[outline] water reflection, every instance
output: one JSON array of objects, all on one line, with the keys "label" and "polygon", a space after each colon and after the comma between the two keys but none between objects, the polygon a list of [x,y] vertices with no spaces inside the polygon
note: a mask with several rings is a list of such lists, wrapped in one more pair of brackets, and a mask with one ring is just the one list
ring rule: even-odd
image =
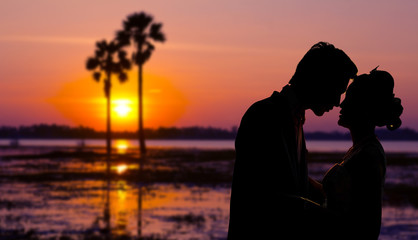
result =
[{"label": "water reflection", "polygon": [[128,168],[129,167],[125,164],[120,164],[115,167],[118,174],[123,174]]},{"label": "water reflection", "polygon": [[[154,184],[144,185],[123,180],[101,181],[86,181],[57,182],[45,184],[9,182],[0,182],[0,229],[18,229],[24,225],[25,230],[35,229],[43,234],[41,239],[56,236],[60,233],[66,234],[75,239],[80,239],[79,235],[100,236],[102,240],[107,236],[125,236],[161,239],[224,239],[226,235],[229,213],[229,187],[199,186],[187,184]],[[418,233],[418,208],[401,206],[384,206],[383,211],[382,239],[395,239],[386,236],[395,236],[399,234],[411,236],[408,232]]]},{"label": "water reflection", "polygon": [[120,237],[135,237],[141,239],[141,237],[148,237],[160,239],[206,239],[209,235],[216,239],[222,239],[226,236],[229,208],[229,190],[226,188],[215,189],[210,187],[204,187],[168,184],[154,185],[133,184],[123,180],[109,182],[104,192],[105,198],[103,213],[103,217],[99,216],[96,218],[104,220],[103,228],[96,232],[96,237],[99,232],[101,238],[108,239]]},{"label": "water reflection", "polygon": [[115,140],[114,145],[118,154],[125,154],[127,153],[129,148],[130,148],[130,142],[128,140],[118,139],[120,140]]},{"label": "water reflection", "polygon": [[[120,236],[129,237],[134,236],[141,237],[141,232],[142,223],[141,225],[142,215],[142,192],[140,186],[136,192],[135,188],[128,184],[126,180],[113,180],[115,181],[108,180],[104,193],[105,193],[105,199],[103,215],[104,225],[104,230],[100,231],[102,236],[106,239],[111,239]],[[136,230],[133,219],[137,219]],[[137,216],[135,216],[135,212],[137,212]]]},{"label": "water reflection", "polygon": [[136,202],[135,199],[129,198],[127,198],[127,188],[126,181],[122,180],[121,180],[117,182],[117,188],[116,193],[115,200],[112,205],[112,209],[114,216],[114,226],[115,226],[112,232],[114,234],[118,236],[128,234],[127,228],[129,207],[134,207],[130,205],[136,205],[129,202],[130,201]]},{"label": "water reflection", "polygon": [[138,238],[141,238],[142,236],[142,195],[143,191],[142,186],[141,184],[138,184],[138,197],[137,220],[137,234]]},{"label": "water reflection", "polygon": [[[72,239],[129,239],[133,238],[156,239],[222,239],[226,237],[229,215],[229,205],[230,187],[227,179],[220,183],[199,182],[202,178],[198,175],[190,181],[181,180],[181,174],[188,174],[199,171],[222,175],[230,174],[229,168],[234,162],[227,157],[210,154],[208,158],[198,158],[200,153],[196,151],[175,152],[171,150],[163,153],[153,152],[158,157],[150,158],[144,171],[149,175],[174,176],[163,181],[140,183],[135,177],[138,173],[137,153],[113,154],[110,177],[106,178],[104,174],[106,167],[103,155],[90,156],[88,152],[84,158],[66,156],[57,158],[44,157],[37,159],[2,158],[0,162],[0,201],[0,240],[2,232],[22,228],[26,231],[34,229],[41,239],[55,239],[59,236],[68,236]],[[394,199],[386,199],[386,204],[383,209],[383,218],[381,239],[393,239],[397,236],[415,236],[418,231],[418,204],[411,206],[402,205],[405,199],[400,194],[415,196],[418,176],[418,164],[388,166],[387,172],[386,191],[391,190],[393,196],[401,196]],[[333,163],[319,161],[309,164],[310,175],[321,180],[324,173]],[[53,180],[34,181],[34,176],[46,176],[54,176]],[[26,177],[20,177],[21,181],[14,180],[13,175]],[[408,185],[399,188],[400,183]],[[208,174],[203,176],[214,177]],[[24,148],[23,153],[28,154]]]}]

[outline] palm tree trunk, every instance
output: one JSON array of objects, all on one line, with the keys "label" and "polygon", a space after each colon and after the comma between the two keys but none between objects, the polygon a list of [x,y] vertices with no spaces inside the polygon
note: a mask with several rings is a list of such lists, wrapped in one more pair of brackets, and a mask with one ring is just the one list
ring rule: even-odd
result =
[{"label": "palm tree trunk", "polygon": [[110,166],[111,146],[111,106],[110,81],[110,74],[108,74],[108,76],[107,83],[105,80],[105,89],[107,101],[107,112],[106,137],[106,143],[107,161],[107,172],[109,175],[110,171]]},{"label": "palm tree trunk", "polygon": [[138,134],[139,138],[140,156],[142,157],[146,152],[145,138],[144,134],[143,121],[143,91],[142,70],[142,66],[140,63],[138,66],[138,80],[139,78],[138,88],[139,94],[138,92],[139,102],[139,128],[138,126],[139,132]]}]

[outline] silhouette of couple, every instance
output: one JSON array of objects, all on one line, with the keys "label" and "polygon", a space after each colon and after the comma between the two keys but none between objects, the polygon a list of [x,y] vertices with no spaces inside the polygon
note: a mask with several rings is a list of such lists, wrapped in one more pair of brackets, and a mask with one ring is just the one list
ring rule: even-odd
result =
[{"label": "silhouette of couple", "polygon": [[[403,109],[399,98],[395,98],[393,93],[394,81],[390,73],[374,69],[368,74],[357,76],[357,67],[343,51],[326,42],[318,42],[308,51],[299,63],[288,85],[284,86],[281,92],[275,92],[269,97],[253,104],[243,116],[235,142],[236,154],[231,193],[228,239],[377,239],[380,233],[382,192],[386,168],[385,152],[375,135],[375,126],[386,126],[392,131],[401,125],[400,115]],[[342,160],[328,171],[320,184],[308,177],[306,158],[307,153],[303,130],[306,109],[311,109],[318,117],[337,106],[341,106],[341,113],[338,124],[349,129],[353,144]],[[345,100],[340,105],[340,96],[346,92]],[[350,79],[354,79],[351,85],[346,89]]]}]

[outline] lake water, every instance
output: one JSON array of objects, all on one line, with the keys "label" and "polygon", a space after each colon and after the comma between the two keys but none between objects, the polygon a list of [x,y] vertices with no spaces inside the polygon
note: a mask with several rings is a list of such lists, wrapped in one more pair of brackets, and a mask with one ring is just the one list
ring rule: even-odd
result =
[{"label": "lake water", "polygon": [[[109,224],[112,232],[115,236],[142,236],[166,239],[225,239],[228,219],[229,219],[229,188],[197,186],[181,184],[155,184],[144,186],[120,180],[109,183],[99,181],[75,181],[44,183],[23,183],[1,184],[0,192],[3,202],[11,203],[9,207],[0,208],[0,229],[34,229],[44,238],[60,235],[75,236],[85,236],[96,231],[96,235]],[[107,213],[111,217],[107,221],[105,217]]]},{"label": "lake water", "polygon": [[[41,158],[24,158],[4,157],[10,155],[42,153],[58,149],[77,146],[78,141],[68,140],[21,140],[20,144],[24,148],[0,148],[0,186],[0,239],[15,239],[3,236],[21,236],[32,232],[42,239],[53,237],[65,236],[77,239],[102,236],[105,229],[109,229],[113,236],[143,237],[150,239],[226,239],[229,216],[230,182],[224,181],[213,183],[203,181],[181,181],[181,176],[176,175],[169,181],[143,183],[127,179],[124,174],[136,168],[128,164],[123,172],[108,181],[93,176],[63,179],[60,174],[67,172],[82,173],[105,172],[105,163],[99,159],[81,159],[77,157]],[[415,191],[418,187],[418,164],[388,166],[386,184],[395,194],[385,196],[382,218],[381,240],[396,239],[418,239],[418,204],[411,204],[403,191]],[[233,149],[233,141],[219,141],[149,140],[147,145],[157,148],[154,153],[163,152],[168,148],[179,148],[175,154],[171,152],[156,155],[150,168],[157,174],[161,170],[165,171],[225,175],[232,175],[233,158],[213,155],[202,157],[198,149]],[[311,151],[322,152],[332,151],[345,152],[350,145],[350,141],[309,141],[307,144]],[[119,156],[112,166],[112,171],[118,171],[119,162],[129,158],[129,149],[136,147],[136,140],[115,140],[113,144]],[[309,164],[310,176],[320,180],[324,174],[333,164],[332,162],[314,162]],[[392,146],[392,152],[400,152],[399,149],[411,153],[417,153],[416,142],[384,142],[385,148]],[[13,176],[36,175],[57,175],[54,181],[40,181],[29,177],[22,180]],[[85,140],[85,146],[98,147],[98,151],[103,151],[104,141],[98,140]],[[8,145],[8,141],[1,140],[0,145]]]},{"label": "lake water", "polygon": [[[146,142],[148,147],[161,147],[165,148],[169,147],[180,148],[215,149],[234,149],[234,140],[147,140]],[[316,152],[346,152],[352,145],[351,141],[336,141],[308,140],[306,144],[309,151]],[[56,147],[73,147],[78,145],[82,142],[79,140],[73,140],[61,139],[47,140],[41,139],[37,140],[32,139],[28,140],[23,139],[18,141],[20,146],[33,146]],[[381,141],[382,144],[386,152],[391,153],[395,152],[404,153],[418,153],[418,141]],[[138,144],[137,140],[130,140],[118,139],[112,141],[112,146],[117,147],[122,144],[128,148],[137,148]],[[85,145],[91,147],[105,147],[105,140],[88,140],[90,139],[82,141]],[[0,139],[0,146],[9,146],[11,141],[6,139]]]}]

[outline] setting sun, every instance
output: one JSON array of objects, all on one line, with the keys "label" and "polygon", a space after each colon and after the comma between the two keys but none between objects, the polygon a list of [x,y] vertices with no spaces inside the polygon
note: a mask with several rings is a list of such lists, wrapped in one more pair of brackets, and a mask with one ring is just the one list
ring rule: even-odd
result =
[{"label": "setting sun", "polygon": [[[106,100],[100,82],[99,84],[89,77],[85,77],[65,84],[55,97],[48,98],[48,102],[55,106],[63,116],[78,125],[88,126],[100,130],[105,129],[106,111]],[[162,126],[172,126],[180,119],[185,112],[188,102],[182,93],[168,80],[164,78],[152,75],[145,75],[145,79],[148,80],[145,85],[143,100],[144,104],[144,126],[154,128]],[[112,127],[112,131],[119,131],[123,130],[134,131],[138,129],[138,104],[137,83],[135,74],[129,73],[129,81],[123,84],[116,84],[112,85],[111,113]]]},{"label": "setting sun", "polygon": [[117,116],[123,118],[128,116],[128,114],[132,112],[131,104],[132,106],[132,101],[125,99],[118,99],[112,101],[113,109]]}]

